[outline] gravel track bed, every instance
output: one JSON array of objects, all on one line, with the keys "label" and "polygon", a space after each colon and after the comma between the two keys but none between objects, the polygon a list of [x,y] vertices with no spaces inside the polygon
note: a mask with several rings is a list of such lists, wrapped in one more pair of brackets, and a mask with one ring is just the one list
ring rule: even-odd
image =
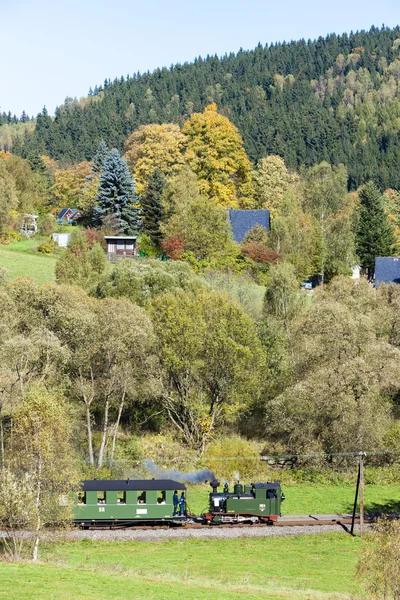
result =
[{"label": "gravel track bed", "polygon": [[[131,529],[75,530],[60,532],[42,532],[41,539],[47,541],[78,541],[83,540],[108,541],[121,541],[144,542],[194,538],[199,539],[234,539],[247,538],[286,537],[302,535],[315,535],[334,532],[350,535],[341,525],[318,525],[320,526],[256,527],[209,527],[190,529],[181,529],[177,528],[169,529]],[[34,537],[31,532],[21,532],[19,537],[24,538]],[[354,534],[359,535],[359,526],[355,525]],[[365,531],[372,529],[373,525],[365,525]],[[5,536],[5,532],[0,530],[0,539]]]},{"label": "gravel track bed", "polygon": [[[134,529],[112,530],[91,530],[87,531],[79,530],[74,531],[64,534],[68,540],[77,540],[88,539],[110,541],[154,541],[195,538],[200,539],[233,539],[250,537],[254,538],[263,537],[280,537],[302,535],[317,535],[323,533],[339,532],[346,533],[344,529],[339,525],[321,525],[319,526],[263,527],[256,528],[250,527],[244,527],[220,528],[217,526],[211,528],[197,529],[148,529],[144,530]],[[358,531],[357,526],[354,530]]]}]

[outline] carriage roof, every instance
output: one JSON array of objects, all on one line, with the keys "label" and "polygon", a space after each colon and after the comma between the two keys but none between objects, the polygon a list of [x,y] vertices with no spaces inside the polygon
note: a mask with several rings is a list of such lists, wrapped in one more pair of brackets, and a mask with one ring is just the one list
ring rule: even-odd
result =
[{"label": "carriage roof", "polygon": [[186,486],[182,483],[169,479],[134,480],[129,479],[125,480],[103,480],[96,479],[92,480],[83,480],[81,490],[86,491],[157,491],[180,490],[187,490]]}]

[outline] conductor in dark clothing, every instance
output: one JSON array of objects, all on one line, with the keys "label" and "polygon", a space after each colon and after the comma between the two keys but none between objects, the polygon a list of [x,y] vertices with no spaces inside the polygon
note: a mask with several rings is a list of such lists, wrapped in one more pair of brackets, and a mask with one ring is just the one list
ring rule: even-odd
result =
[{"label": "conductor in dark clothing", "polygon": [[176,516],[178,512],[179,499],[177,490],[175,490],[173,496],[173,516]]},{"label": "conductor in dark clothing", "polygon": [[179,500],[179,512],[180,516],[184,516],[185,512],[185,499],[184,492],[182,492],[181,497]]}]

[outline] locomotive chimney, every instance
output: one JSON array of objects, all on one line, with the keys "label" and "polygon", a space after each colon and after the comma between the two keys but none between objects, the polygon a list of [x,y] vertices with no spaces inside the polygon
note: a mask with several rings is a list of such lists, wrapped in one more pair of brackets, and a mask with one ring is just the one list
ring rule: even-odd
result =
[{"label": "locomotive chimney", "polygon": [[219,487],[220,483],[219,481],[215,480],[214,480],[210,482],[210,486],[212,487],[213,491],[213,493],[217,493],[217,488]]}]

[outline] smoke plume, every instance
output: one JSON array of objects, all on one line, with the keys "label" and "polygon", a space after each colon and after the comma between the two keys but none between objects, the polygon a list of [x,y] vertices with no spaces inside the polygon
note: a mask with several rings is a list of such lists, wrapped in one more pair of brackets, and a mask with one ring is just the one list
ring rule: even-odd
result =
[{"label": "smoke plume", "polygon": [[207,469],[203,469],[196,471],[192,473],[183,473],[176,469],[164,469],[155,465],[152,461],[148,459],[144,461],[144,466],[152,472],[152,474],[161,479],[162,478],[172,479],[190,483],[197,483],[214,480],[216,479],[215,474],[211,471]]}]

